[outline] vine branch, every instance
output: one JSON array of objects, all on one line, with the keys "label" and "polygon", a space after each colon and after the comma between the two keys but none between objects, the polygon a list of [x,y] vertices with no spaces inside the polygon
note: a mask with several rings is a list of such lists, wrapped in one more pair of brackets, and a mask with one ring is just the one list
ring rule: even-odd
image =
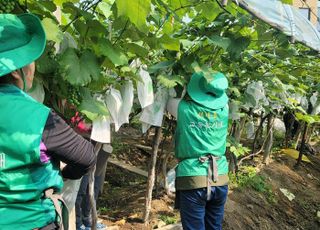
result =
[{"label": "vine branch", "polygon": [[275,123],[275,119],[274,118],[272,125],[271,125],[267,135],[259,151],[255,153],[251,154],[248,155],[240,159],[238,163],[238,166],[240,166],[243,161],[252,157],[259,155],[263,150],[267,140]]},{"label": "vine branch", "polygon": [[129,21],[129,19],[127,19],[124,27],[121,31],[119,35],[114,42],[113,45],[115,45],[122,36],[126,29]]},{"label": "vine branch", "polygon": [[[68,23],[64,28],[62,31],[64,32],[77,20],[83,16],[84,15],[82,15],[77,12],[77,13],[73,20]],[[94,7],[96,8],[97,6],[102,0],[99,0],[95,3],[90,5],[85,9],[83,10],[86,11],[87,11]]]}]

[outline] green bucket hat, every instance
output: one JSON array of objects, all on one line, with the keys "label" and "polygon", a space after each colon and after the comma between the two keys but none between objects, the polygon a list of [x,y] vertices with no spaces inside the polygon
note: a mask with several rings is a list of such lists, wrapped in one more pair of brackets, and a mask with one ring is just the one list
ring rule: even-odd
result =
[{"label": "green bucket hat", "polygon": [[226,78],[222,73],[218,72],[219,73],[213,74],[209,77],[204,77],[203,73],[195,73],[193,74],[187,87],[187,91],[192,100],[208,108],[215,109],[219,109],[224,107],[228,102],[228,97],[225,92],[228,87],[228,82]]},{"label": "green bucket hat", "polygon": [[0,14],[0,77],[5,75],[13,71],[21,68],[31,63],[40,57],[44,50],[46,43],[46,38],[45,33],[39,18],[32,14],[23,14],[19,15],[7,14]]}]

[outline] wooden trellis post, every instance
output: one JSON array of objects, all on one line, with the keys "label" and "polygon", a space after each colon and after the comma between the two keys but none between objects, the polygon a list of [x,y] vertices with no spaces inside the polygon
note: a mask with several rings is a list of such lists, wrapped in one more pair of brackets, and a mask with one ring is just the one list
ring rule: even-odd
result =
[{"label": "wooden trellis post", "polygon": [[298,167],[299,167],[302,161],[303,153],[305,147],[307,136],[308,131],[308,127],[309,127],[307,122],[304,122],[304,126],[302,138],[300,146],[299,156],[297,160],[297,162],[295,166]]},{"label": "wooden trellis post", "polygon": [[152,197],[152,193],[155,181],[155,172],[157,157],[158,150],[161,140],[161,127],[156,127],[155,134],[153,141],[153,143],[151,159],[149,166],[148,175],[148,181],[147,186],[145,206],[145,210],[143,218],[144,223],[148,223],[147,222],[149,218],[151,207]]},{"label": "wooden trellis post", "polygon": [[[96,164],[90,172],[89,177],[89,192],[91,211],[92,223],[91,228],[92,230],[96,230],[97,220],[96,202],[94,196],[94,183],[95,179],[94,177],[96,169]],[[102,143],[97,142],[94,149],[95,155],[97,156],[102,146]]]}]

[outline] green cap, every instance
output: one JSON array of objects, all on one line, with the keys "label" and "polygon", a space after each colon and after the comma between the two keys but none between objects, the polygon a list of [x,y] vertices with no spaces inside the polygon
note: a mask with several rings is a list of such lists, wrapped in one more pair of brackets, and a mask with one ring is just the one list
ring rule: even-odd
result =
[{"label": "green cap", "polygon": [[203,73],[194,73],[191,78],[189,84],[188,82],[187,90],[192,100],[208,108],[215,109],[219,109],[224,107],[228,102],[228,97],[226,93],[226,89],[228,88],[228,82],[225,76],[222,73],[218,72],[213,74],[208,78],[204,77]]},{"label": "green cap", "polygon": [[21,68],[31,63],[40,57],[44,50],[46,43],[46,38],[45,33],[39,18],[32,14],[23,14],[19,15],[7,14],[0,14],[0,77],[5,75],[13,71]]}]

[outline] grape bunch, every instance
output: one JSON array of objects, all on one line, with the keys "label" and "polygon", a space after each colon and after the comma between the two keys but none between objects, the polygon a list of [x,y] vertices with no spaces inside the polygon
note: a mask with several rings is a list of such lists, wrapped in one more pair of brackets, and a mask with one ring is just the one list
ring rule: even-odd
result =
[{"label": "grape bunch", "polygon": [[69,86],[68,89],[68,101],[71,105],[72,104],[76,106],[79,106],[81,102],[82,99],[80,93],[78,89],[72,86]]},{"label": "grape bunch", "polygon": [[50,40],[47,44],[46,51],[49,58],[53,60],[56,58],[56,52],[55,43],[51,41]]},{"label": "grape bunch", "polygon": [[9,13],[13,11],[15,7],[16,2],[14,1],[16,0],[0,0],[0,13]]}]

